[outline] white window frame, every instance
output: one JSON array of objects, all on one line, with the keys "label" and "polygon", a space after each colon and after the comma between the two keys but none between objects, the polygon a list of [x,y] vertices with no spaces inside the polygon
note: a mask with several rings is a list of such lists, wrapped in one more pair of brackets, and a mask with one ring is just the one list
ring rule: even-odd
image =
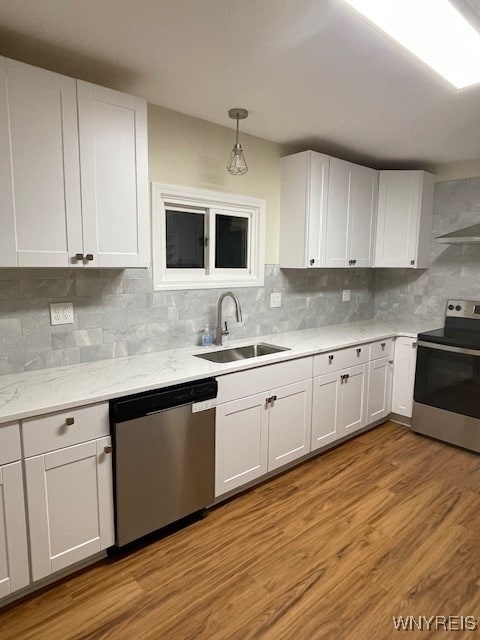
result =
[{"label": "white window frame", "polygon": [[[152,249],[154,290],[216,288],[228,286],[237,287],[252,287],[264,285],[265,256],[265,234],[266,202],[262,199],[207,190],[156,183],[152,183]],[[209,241],[206,256],[205,269],[166,269],[166,209],[186,209],[206,214]],[[248,232],[247,269],[219,269],[215,267],[215,218],[217,214],[249,218]]]}]

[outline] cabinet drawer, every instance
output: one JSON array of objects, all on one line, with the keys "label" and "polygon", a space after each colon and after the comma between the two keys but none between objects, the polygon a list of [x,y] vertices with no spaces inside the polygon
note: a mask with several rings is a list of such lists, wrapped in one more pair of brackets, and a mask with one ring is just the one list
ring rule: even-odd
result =
[{"label": "cabinet drawer", "polygon": [[374,360],[385,357],[392,357],[393,353],[393,338],[389,338],[383,340],[377,341],[370,344],[370,360]]},{"label": "cabinet drawer", "polygon": [[227,402],[259,393],[278,387],[301,381],[312,377],[312,357],[306,357],[276,364],[268,365],[241,372],[229,374],[217,378],[218,386],[217,404]]},{"label": "cabinet drawer", "polygon": [[314,356],[314,370],[313,375],[316,376],[343,369],[368,362],[369,356],[369,344],[359,344],[358,346],[339,350],[335,350]]},{"label": "cabinet drawer", "polygon": [[33,456],[66,447],[109,435],[109,404],[105,402],[64,411],[22,421],[22,429],[25,457]]},{"label": "cabinet drawer", "polygon": [[0,425],[0,465],[6,464],[17,461],[21,459],[20,433],[18,424],[17,422]]}]

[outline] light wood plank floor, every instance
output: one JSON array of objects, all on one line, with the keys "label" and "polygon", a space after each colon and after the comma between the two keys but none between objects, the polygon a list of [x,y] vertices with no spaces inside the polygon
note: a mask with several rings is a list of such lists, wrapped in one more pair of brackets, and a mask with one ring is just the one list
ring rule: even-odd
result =
[{"label": "light wood plank floor", "polygon": [[108,638],[118,640],[244,640],[252,637],[271,640],[308,640],[327,639],[379,640],[406,636],[472,638],[479,632],[398,632],[393,629],[392,615],[480,615],[480,457],[416,435],[405,428],[389,422],[211,511],[203,520],[120,559],[108,560],[0,612],[0,640],[71,640]]}]

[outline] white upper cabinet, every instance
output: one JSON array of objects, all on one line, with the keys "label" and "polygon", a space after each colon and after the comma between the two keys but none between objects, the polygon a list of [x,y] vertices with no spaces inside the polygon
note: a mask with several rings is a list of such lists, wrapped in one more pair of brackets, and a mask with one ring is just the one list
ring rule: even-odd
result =
[{"label": "white upper cabinet", "polygon": [[137,98],[95,86],[42,69],[0,57],[0,199],[2,203],[2,232],[0,238],[0,266],[22,266],[57,267],[77,266],[134,267],[149,264],[149,241],[146,102]]},{"label": "white upper cabinet", "polygon": [[0,197],[2,204],[2,232],[0,236],[0,265],[5,266],[69,266],[72,251],[81,251],[82,242],[80,185],[78,146],[76,83],[74,79],[8,59],[0,58],[1,81],[0,96]]},{"label": "white upper cabinet", "polygon": [[331,157],[328,199],[328,212],[326,230],[326,267],[372,267],[374,255],[374,238],[377,202],[378,178],[378,171]]},{"label": "white upper cabinet", "polygon": [[326,156],[312,151],[307,151],[282,158],[280,242],[280,266],[285,268],[326,267],[373,267],[374,239],[377,205],[378,171]]},{"label": "white upper cabinet", "polygon": [[325,265],[325,234],[327,210],[328,182],[330,158],[325,155],[311,151],[307,151],[282,158],[280,228],[280,266],[286,268],[314,268]]},{"label": "white upper cabinet", "polygon": [[148,179],[147,156],[147,127],[146,102],[130,95],[77,80],[80,151],[81,185],[84,247],[85,254],[92,254],[93,260],[87,260],[92,266],[107,267],[127,267],[148,266],[148,208],[146,184]]},{"label": "white upper cabinet", "polygon": [[421,171],[380,171],[375,263],[375,267],[427,268],[430,263],[430,254],[434,188],[435,177],[431,174]]}]

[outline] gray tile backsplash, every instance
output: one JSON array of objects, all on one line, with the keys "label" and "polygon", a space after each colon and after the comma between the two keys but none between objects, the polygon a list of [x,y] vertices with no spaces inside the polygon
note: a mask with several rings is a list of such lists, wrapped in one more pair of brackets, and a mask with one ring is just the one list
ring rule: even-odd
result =
[{"label": "gray tile backsplash", "polygon": [[[206,322],[214,326],[219,290],[153,291],[151,272],[145,269],[110,270],[23,269],[0,269],[0,374],[45,368],[198,344]],[[480,218],[480,177],[436,184],[434,220],[432,238],[432,266],[429,270],[387,269],[280,270],[277,265],[266,265],[265,287],[234,289],[242,302],[243,324],[237,325],[233,315],[233,306],[224,305],[232,338],[241,338],[369,318],[392,319],[414,315],[432,321],[432,328],[442,325],[446,298],[480,298],[480,246],[456,246],[440,245],[433,242],[435,236],[478,222]],[[53,301],[72,301],[74,305],[74,324],[50,326],[49,303]],[[269,308],[271,292],[282,292],[282,308]],[[342,302],[342,289],[351,289],[351,302]]]},{"label": "gray tile backsplash", "polygon": [[443,326],[446,299],[480,299],[480,245],[466,245],[460,246],[437,244],[433,239],[438,236],[480,222],[480,177],[437,183],[435,190],[434,212],[431,250],[432,262],[429,270],[397,269],[375,269],[375,317],[379,319],[392,319],[414,315],[422,319],[432,320],[432,328]]},{"label": "gray tile backsplash", "polygon": [[[153,291],[151,272],[145,269],[110,270],[40,269],[0,269],[0,374],[53,367],[198,344],[206,322],[214,326],[219,290]],[[281,270],[275,265],[266,265],[265,287],[234,289],[242,303],[243,323],[238,326],[233,315],[233,308],[225,302],[225,311],[232,338],[240,338],[368,318],[373,315],[373,271],[368,269],[308,271]],[[49,302],[72,301],[74,306],[74,324],[50,326]],[[270,308],[269,301],[271,292],[282,292],[282,308]],[[351,302],[342,302],[342,291],[345,287],[351,290]]]}]

